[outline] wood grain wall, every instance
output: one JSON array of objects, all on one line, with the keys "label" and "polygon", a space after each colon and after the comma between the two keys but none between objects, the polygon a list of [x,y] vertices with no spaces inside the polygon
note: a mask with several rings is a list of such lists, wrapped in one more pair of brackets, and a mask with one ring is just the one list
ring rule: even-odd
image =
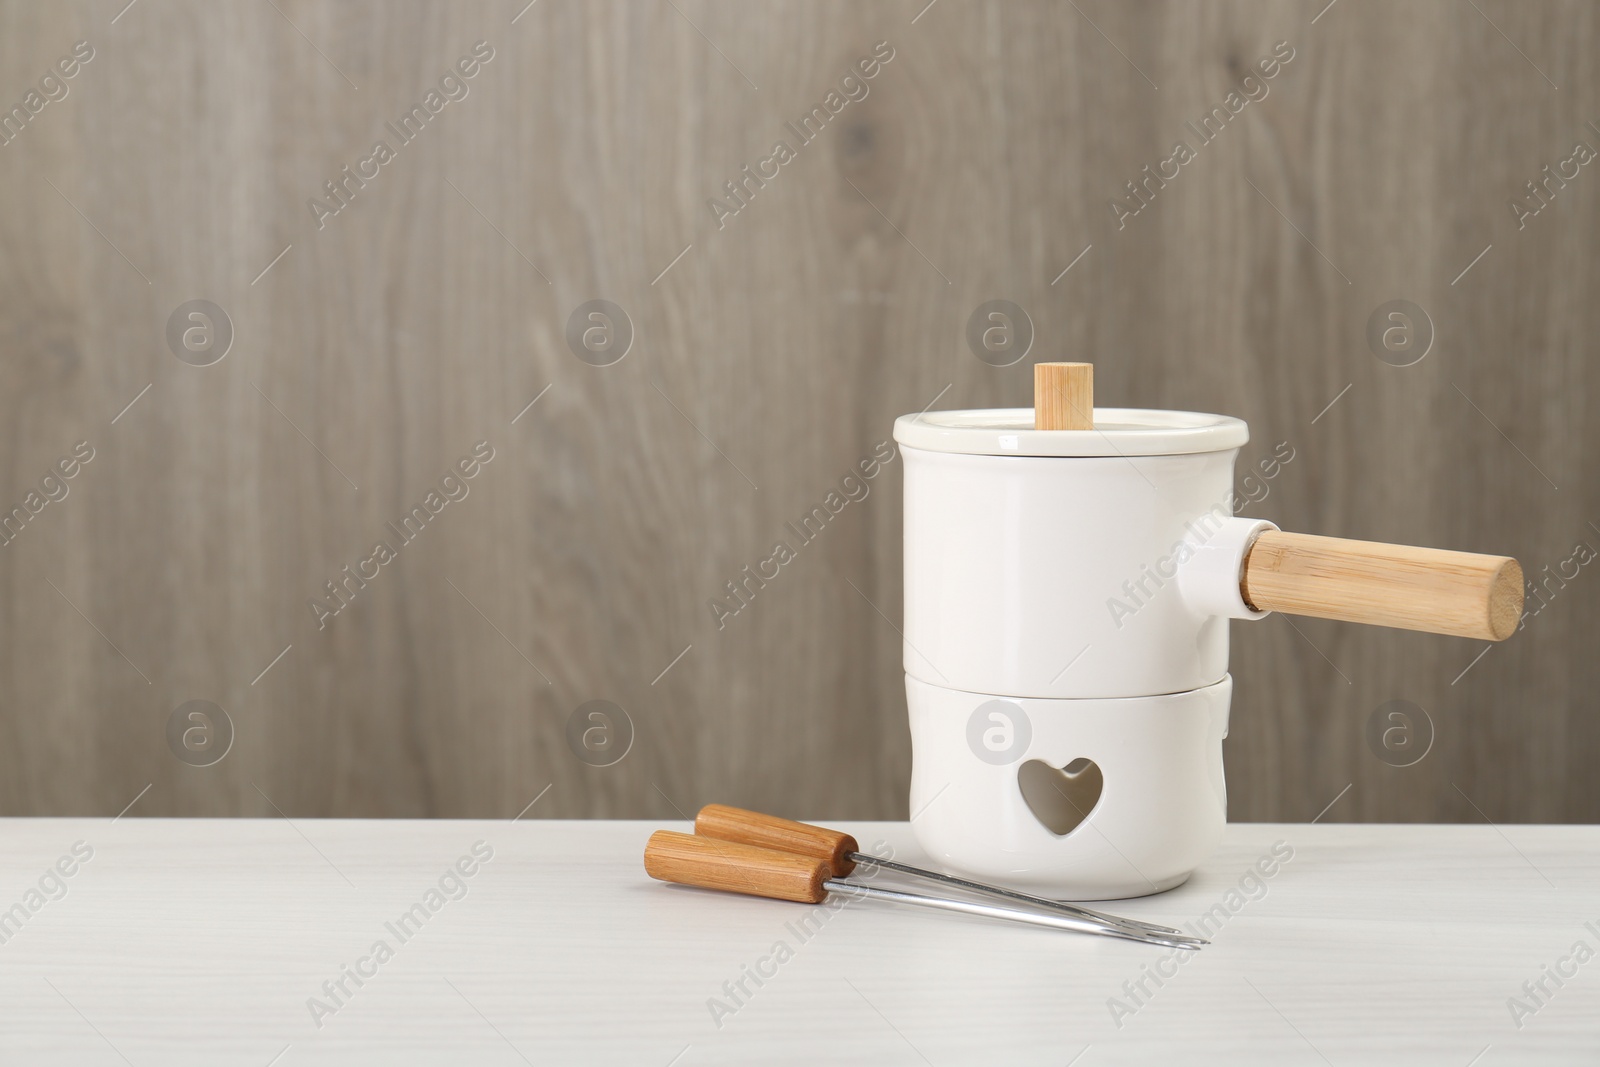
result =
[{"label": "wood grain wall", "polygon": [[[898,462],[720,628],[708,604],[875,449],[904,411],[1027,403],[1033,360],[1094,359],[1102,403],[1229,412],[1252,424],[1240,471],[1286,441],[1295,452],[1253,512],[1296,530],[1516,554],[1534,574],[1600,542],[1595,332],[1600,168],[1585,165],[1520,224],[1509,202],[1581,142],[1600,147],[1600,12],[1582,2],[1323,0],[791,3],[714,0],[410,2],[100,0],[52,4],[0,3],[0,101],[12,107],[81,39],[94,55],[0,152],[0,505],[17,506],[79,441],[95,455],[0,551],[0,813],[133,815],[458,816],[528,816],[671,817],[713,800],[823,818],[904,817],[910,759],[901,682]],[[1599,820],[1600,577],[1582,566],[1505,646],[1281,618],[1235,627],[1236,698],[1226,758],[1235,817],[1349,820]],[[894,57],[814,140],[731,216],[708,207],[881,41]],[[1294,58],[1132,218],[1109,207],[1282,41]],[[993,298],[1023,306],[1036,332],[1028,357],[1008,368],[981,363],[963,340],[972,309]],[[1414,767],[1387,766],[1363,740],[1368,717],[1389,700],[1411,700],[1432,719],[1432,748]],[[1422,305],[1435,333],[1427,358],[1406,368],[1379,361],[1365,340],[1373,309],[1396,298]],[[630,752],[609,768],[581,764],[566,741],[573,710],[596,698],[624,707],[635,728]],[[168,750],[168,718],[190,699],[222,706],[236,734],[221,762],[194,768]],[[203,368],[179,361],[165,338],[170,315],[191,299],[219,304],[233,326],[227,357]],[[624,308],[634,337],[622,362],[593,367],[567,345],[568,317],[595,298]],[[494,54],[409,144],[385,131],[481,40]],[[410,544],[388,531],[482,440],[494,455]],[[398,553],[324,625],[307,603],[385,539]],[[396,153],[322,225],[308,204],[384,138]]]}]

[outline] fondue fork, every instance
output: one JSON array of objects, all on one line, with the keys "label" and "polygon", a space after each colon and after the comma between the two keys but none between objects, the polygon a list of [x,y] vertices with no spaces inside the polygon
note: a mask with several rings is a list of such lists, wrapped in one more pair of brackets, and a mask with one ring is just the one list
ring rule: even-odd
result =
[{"label": "fondue fork", "polygon": [[1194,947],[1163,936],[1063,914],[1004,907],[979,901],[941,897],[882,888],[835,878],[827,862],[817,857],[661,829],[651,835],[644,854],[645,869],[652,878],[686,885],[809,904],[822,903],[832,891],[856,897],[938,909],[1175,948]]},{"label": "fondue fork", "polygon": [[861,863],[954,887],[971,893],[1016,902],[1141,937],[1147,934],[1175,947],[1199,947],[1210,942],[1169,927],[1103,913],[1063,902],[936,872],[862,853],[855,838],[839,831],[728,806],[715,804],[703,806],[695,818],[695,831],[700,836],[790,853],[824,862],[833,874],[846,877]]}]

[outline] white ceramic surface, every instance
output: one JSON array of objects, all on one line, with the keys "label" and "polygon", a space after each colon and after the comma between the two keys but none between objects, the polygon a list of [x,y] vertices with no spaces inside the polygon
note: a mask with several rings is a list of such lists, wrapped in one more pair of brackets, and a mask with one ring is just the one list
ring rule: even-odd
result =
[{"label": "white ceramic surface", "polygon": [[[974,692],[1046,698],[1124,697],[1180,692],[1214,684],[1228,671],[1228,617],[1256,618],[1239,597],[1237,572],[1252,536],[1271,523],[1231,516],[1233,464],[1238,449],[1176,455],[1072,458],[972,455],[903,447],[905,575],[904,667],[908,674],[935,685]],[[1212,614],[1231,605],[1230,615]]]},{"label": "white ceramic surface", "polygon": [[[1215,849],[1227,819],[1222,755],[1232,684],[1227,675],[1216,684],[1184,693],[1139,698],[1059,700],[1009,699],[943,688],[906,678],[914,759],[910,801],[912,827],[922,848],[946,869],[988,881],[1068,899],[1112,899],[1160,892],[1182,883]],[[1094,760],[1104,778],[1100,796],[1081,823],[1062,837],[1048,829],[1029,806],[1018,783],[1019,770],[1032,759],[1060,769],[1080,759]]]},{"label": "white ceramic surface", "polygon": [[[1249,434],[1239,419],[1185,412],[1096,409],[1093,431],[1034,431],[1029,408],[929,413],[898,419],[895,432],[905,462],[905,569],[904,656],[914,753],[911,811],[919,842],[950,871],[1072,899],[1105,899],[1159,892],[1181,883],[1215,847],[1227,818],[1221,750],[1229,707],[1228,619],[1262,617],[1242,600],[1239,571],[1255,535],[1272,523],[1233,516],[1233,462]],[[1099,767],[1099,793],[1092,771],[1064,776],[1058,771],[1086,758]]]}]

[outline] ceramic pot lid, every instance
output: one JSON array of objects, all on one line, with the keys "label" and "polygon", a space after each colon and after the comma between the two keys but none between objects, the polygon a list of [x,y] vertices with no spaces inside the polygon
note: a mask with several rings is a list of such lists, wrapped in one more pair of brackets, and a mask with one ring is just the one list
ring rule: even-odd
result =
[{"label": "ceramic pot lid", "polygon": [[1108,408],[1096,407],[1093,412],[1094,430],[1036,430],[1034,408],[1014,408],[935,411],[898,417],[894,429],[895,440],[905,447],[940,452],[998,456],[1097,457],[1173,455],[1215,452],[1239,448],[1248,441],[1248,426],[1241,420],[1228,416],[1173,410]]}]

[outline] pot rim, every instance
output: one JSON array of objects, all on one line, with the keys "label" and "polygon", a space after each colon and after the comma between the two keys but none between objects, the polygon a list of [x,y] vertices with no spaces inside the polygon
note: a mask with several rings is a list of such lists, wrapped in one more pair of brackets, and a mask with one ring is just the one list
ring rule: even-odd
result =
[{"label": "pot rim", "polygon": [[1035,430],[1033,408],[1008,408],[932,411],[896,418],[893,437],[901,446],[935,452],[1000,456],[1075,457],[1116,457],[1173,455],[1219,452],[1240,448],[1250,439],[1246,422],[1230,416],[1175,410],[1095,407],[1095,430]]}]

